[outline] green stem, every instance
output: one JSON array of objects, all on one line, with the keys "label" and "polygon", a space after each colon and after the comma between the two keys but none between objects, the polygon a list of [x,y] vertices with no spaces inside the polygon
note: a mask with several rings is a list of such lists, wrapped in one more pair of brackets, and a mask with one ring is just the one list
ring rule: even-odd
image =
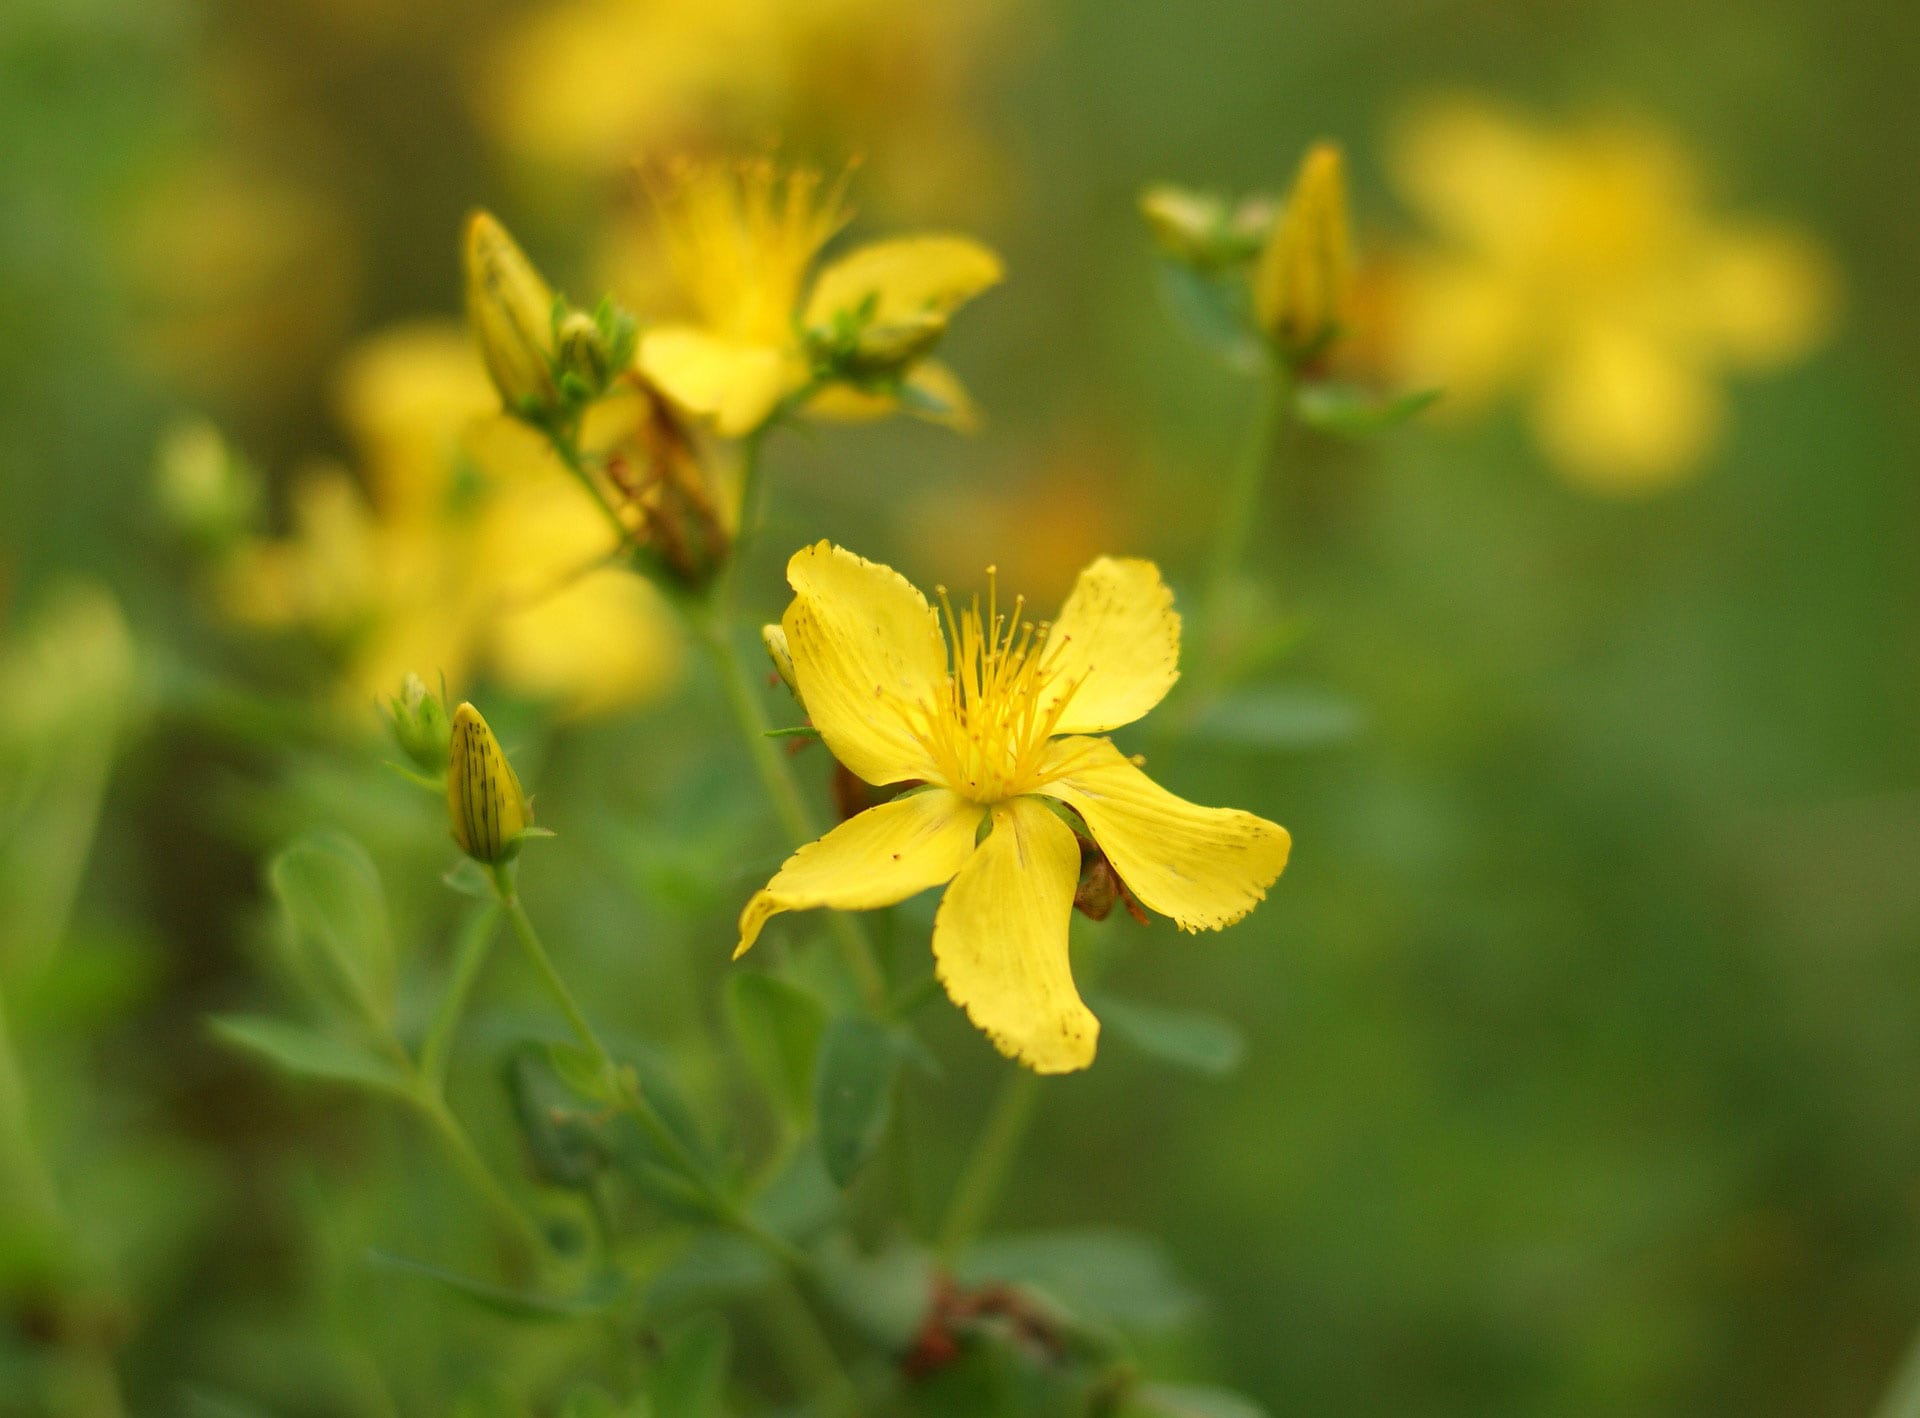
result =
[{"label": "green stem", "polygon": [[992,1213],[1034,1113],[1039,1097],[1039,1076],[1017,1066],[1001,1085],[972,1154],[954,1190],[939,1236],[939,1253],[950,1263]]},{"label": "green stem", "polygon": [[[744,444],[740,517],[734,546],[712,589],[706,608],[689,607],[688,619],[713,664],[723,692],[760,779],[791,846],[797,849],[820,836],[822,829],[808,805],[782,746],[767,735],[772,726],[756,679],[738,653],[733,632],[735,579],[742,552],[758,528],[762,483],[761,466],[764,437],[778,423],[778,415],[749,436]],[[829,914],[830,931],[866,1006],[877,1013],[884,1011],[887,986],[869,939],[856,919],[842,912]],[[813,392],[811,386],[789,403],[795,407]]]},{"label": "green stem", "polygon": [[616,547],[625,548],[632,540],[632,533],[606,496],[593,476],[571,432],[559,429],[547,429],[548,441],[569,472],[589,495],[616,535]]},{"label": "green stem", "polygon": [[581,1045],[592,1054],[619,1106],[632,1116],[649,1138],[701,1193],[718,1218],[735,1231],[760,1245],[796,1272],[806,1272],[811,1262],[790,1242],[765,1227],[719,1186],[675,1132],[669,1127],[648,1098],[609,1051],[559,973],[512,886],[506,867],[497,864],[492,872],[502,907],[525,955],[564,1014]]},{"label": "green stem", "polygon": [[1294,394],[1292,373],[1281,359],[1273,357],[1262,371],[1255,413],[1239,457],[1227,482],[1209,562],[1201,609],[1206,634],[1217,643],[1223,615],[1246,558],[1259,513],[1262,490],[1291,417]]},{"label": "green stem", "polygon": [[513,1269],[529,1269],[533,1259],[543,1251],[546,1241],[537,1224],[509,1194],[482,1157],[463,1125],[436,1093],[429,1092],[424,1080],[416,1098],[417,1107],[436,1132],[459,1171],[495,1214],[513,1249]]},{"label": "green stem", "polygon": [[488,902],[465,926],[458,941],[451,979],[421,1048],[419,1070],[436,1096],[444,1096],[446,1077],[450,1063],[453,1040],[472,990],[490,953],[500,914],[498,902]]},{"label": "green stem", "polygon": [[55,1185],[41,1158],[34,1139],[27,1090],[8,1028],[4,1000],[0,1000],[0,1208],[11,1214],[29,1213],[49,1228],[62,1225],[63,1213]]},{"label": "green stem", "polygon": [[848,1374],[801,1292],[784,1277],[767,1292],[765,1304],[769,1333],[783,1360],[802,1388],[801,1397],[816,1403],[825,1415],[854,1415],[860,1412],[858,1394]]}]

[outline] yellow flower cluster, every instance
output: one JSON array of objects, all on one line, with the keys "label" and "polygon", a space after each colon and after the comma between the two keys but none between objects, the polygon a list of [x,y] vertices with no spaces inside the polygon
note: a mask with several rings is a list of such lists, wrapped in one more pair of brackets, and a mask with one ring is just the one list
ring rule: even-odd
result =
[{"label": "yellow flower cluster", "polygon": [[1698,467],[1716,440],[1726,412],[1720,378],[1727,372],[1777,370],[1817,345],[1834,316],[1834,281],[1825,256],[1807,237],[1781,225],[1718,217],[1706,208],[1698,175],[1673,137],[1643,124],[1610,120],[1554,131],[1472,98],[1434,101],[1411,118],[1393,143],[1393,174],[1403,195],[1432,228],[1436,241],[1405,256],[1389,297],[1398,313],[1397,361],[1409,381],[1445,387],[1444,408],[1469,411],[1505,391],[1523,391],[1541,447],[1568,477],[1589,487],[1626,493],[1669,485]]},{"label": "yellow flower cluster", "polygon": [[595,714],[654,697],[676,679],[679,639],[656,592],[642,579],[609,563],[617,548],[613,533],[533,431],[498,414],[499,402],[467,338],[456,327],[415,324],[378,335],[350,356],[339,384],[341,414],[359,453],[364,483],[337,466],[310,470],[294,487],[290,536],[255,540],[240,548],[225,571],[224,600],[238,618],[264,626],[301,626],[316,632],[342,660],[347,690],[362,700],[391,689],[409,671],[441,672],[456,683],[483,669],[511,687],[556,701],[566,713]]}]

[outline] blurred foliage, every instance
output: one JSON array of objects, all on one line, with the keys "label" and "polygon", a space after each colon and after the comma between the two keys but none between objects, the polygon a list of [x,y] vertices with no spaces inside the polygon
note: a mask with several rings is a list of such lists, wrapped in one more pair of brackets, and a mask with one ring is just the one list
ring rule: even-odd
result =
[{"label": "blurred foliage", "polygon": [[[1217,938],[1112,920],[1078,944],[1109,1031],[1095,1069],[1048,1086],[995,1228],[943,1280],[876,1226],[824,1263],[832,1329],[909,1359],[958,1347],[910,1390],[919,1408],[1202,1415],[1278,1412],[1868,1412],[1920,1319],[1920,602],[1913,280],[1916,17],[1860,2],[1478,4],[766,3],[10,0],[0,22],[0,951],[0,1411],[181,1415],[610,1412],[622,1346],[604,1319],[629,1302],[655,1316],[637,1389],[663,1414],[791,1393],[792,1321],[761,1254],[711,1230],[688,1242],[647,1141],[601,1123],[531,971],[504,950],[479,967],[443,1097],[567,1259],[537,1292],[512,1283],[512,1246],[410,1084],[371,1104],[327,1080],[391,1069],[348,1000],[317,1011],[301,977],[358,948],[394,1032],[420,1042],[487,909],[440,880],[454,861],[440,804],[386,766],[371,695],[396,689],[353,637],[234,623],[207,543],[294,546],[317,478],[375,527],[431,525],[404,497],[448,470],[382,438],[354,371],[459,310],[458,231],[487,204],[582,298],[609,284],[647,314],[666,286],[629,162],[772,143],[829,167],[864,153],[858,226],[969,229],[1005,254],[1009,280],[942,347],[986,415],[973,442],[903,422],[782,441],[772,459],[772,523],[739,568],[741,599],[771,619],[787,550],[826,535],[932,581],[973,585],[984,563],[1049,604],[1095,552],[1154,556],[1189,601],[1254,390],[1186,337],[1136,205],[1146,185],[1277,194],[1312,138],[1343,141],[1363,264],[1351,345],[1328,374],[1370,399],[1406,387],[1392,276],[1442,253],[1397,141],[1433,94],[1472,94],[1548,145],[1622,115],[1698,176],[1686,223],[1783,222],[1819,253],[1832,328],[1765,372],[1713,380],[1713,434],[1627,500],[1552,477],[1525,404],[1443,397],[1433,416],[1361,444],[1298,428],[1265,495],[1221,655],[1242,686],[1131,742],[1183,795],[1244,805],[1291,828],[1298,856],[1261,912]],[[782,855],[742,755],[713,747],[722,698],[704,673],[589,702],[556,730],[544,707],[576,683],[463,628],[462,654],[555,842],[529,847],[526,900],[620,1059],[649,1079],[670,1067],[690,1117],[746,1116],[741,1136],[695,1138],[716,1163],[769,1154],[816,1101],[801,1080],[819,1054],[871,1047],[724,958],[735,913]],[[1006,1066],[944,1003],[928,1009],[893,1096],[914,1167],[879,1148],[850,1195],[856,1224],[897,1193],[925,1239]],[[769,1221],[803,1227],[876,1121],[853,1097],[834,1123],[836,1157],[781,1178]],[[304,917],[291,881],[308,867],[371,885],[354,923]],[[616,1171],[634,1295],[612,1286],[586,1239]],[[1076,1390],[1055,1349],[1128,1356],[1120,1391]],[[889,964],[924,972],[929,908],[892,912]],[[775,1103],[740,1113],[739,1078],[761,1079]],[[824,802],[824,754],[794,760]],[[884,1328],[917,1306],[934,1334]]]}]

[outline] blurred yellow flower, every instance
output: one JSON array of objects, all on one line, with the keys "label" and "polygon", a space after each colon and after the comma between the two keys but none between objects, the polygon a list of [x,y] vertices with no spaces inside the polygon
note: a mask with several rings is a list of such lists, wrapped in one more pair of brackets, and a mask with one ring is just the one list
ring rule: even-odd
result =
[{"label": "blurred yellow flower", "polygon": [[1673,137],[1638,123],[1603,120],[1560,132],[1535,125],[1479,100],[1464,98],[1429,103],[1399,132],[1391,153],[1395,182],[1439,240],[1407,257],[1396,279],[1397,361],[1409,381],[1445,387],[1444,407],[1472,409],[1510,388],[1527,390],[1536,434],[1548,455],[1571,479],[1597,489],[1629,493],[1672,484],[1700,465],[1724,419],[1723,373],[1779,369],[1810,351],[1827,332],[1834,314],[1837,284],[1825,253],[1807,236],[1787,227],[1719,217],[1706,209],[1698,175]]},{"label": "blurred yellow flower", "polygon": [[937,233],[864,245],[829,265],[808,283],[817,253],[848,221],[845,174],[829,182],[811,170],[783,171],[766,159],[732,163],[679,162],[656,183],[656,203],[669,258],[692,319],[649,327],[639,344],[642,373],[679,405],[710,420],[722,437],[741,437],[763,424],[782,402],[804,391],[828,362],[839,384],[808,407],[827,416],[864,417],[902,405],[957,421],[966,418],[965,395],[948,371],[925,357],[957,308],[1001,280],[998,256],[967,237]]},{"label": "blurred yellow flower", "polygon": [[1001,166],[974,95],[976,73],[984,61],[1002,64],[1018,49],[1019,30],[1003,20],[1012,7],[998,0],[717,0],[672,5],[653,0],[553,0],[525,8],[494,42],[474,97],[481,116],[515,155],[544,170],[600,179],[623,170],[639,154],[669,150],[717,151],[777,134],[809,151],[860,151],[900,208],[976,218]]},{"label": "blurred yellow flower", "polygon": [[365,462],[365,489],[340,468],[307,473],[294,489],[290,537],[256,541],[234,557],[224,590],[234,614],[257,624],[309,626],[344,657],[348,691],[363,698],[388,690],[408,672],[443,673],[454,683],[484,668],[522,691],[554,699],[572,714],[603,713],[656,696],[677,677],[680,649],[670,613],[644,579],[612,564],[617,545],[607,523],[533,430],[498,413],[499,401],[461,328],[426,324],[398,327],[372,339],[351,357],[339,385],[343,418]]},{"label": "blurred yellow flower", "polygon": [[1073,987],[1067,931],[1081,872],[1082,848],[1067,809],[1137,899],[1189,931],[1223,928],[1251,911],[1284,869],[1291,841],[1284,829],[1246,812],[1198,807],[1163,790],[1101,734],[1141,718],[1177,680],[1180,619],[1153,563],[1102,557],[1086,568],[1053,625],[1023,622],[1021,600],[1003,610],[993,598],[957,614],[941,592],[946,627],[918,590],[892,570],[822,541],[795,554],[787,570],[795,596],[782,621],[800,699],[836,759],[867,783],[927,785],[862,812],[794,854],[742,912],[737,956],[750,948],[771,915],[809,908],[874,909],[947,884],[932,936],[937,972],[951,999],[1007,1054],[1038,1072],[1076,1071],[1093,1059],[1100,1025]]}]

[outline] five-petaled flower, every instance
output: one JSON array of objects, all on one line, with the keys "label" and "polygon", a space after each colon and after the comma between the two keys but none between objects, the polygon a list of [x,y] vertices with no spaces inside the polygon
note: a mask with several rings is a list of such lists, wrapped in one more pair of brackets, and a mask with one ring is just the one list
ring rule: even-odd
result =
[{"label": "five-petaled flower", "polygon": [[1069,965],[1068,930],[1082,859],[1076,821],[1140,902],[1191,931],[1222,928],[1249,913],[1284,869],[1291,841],[1285,829],[1247,812],[1196,806],[1162,789],[1102,734],[1146,715],[1177,680],[1180,620],[1152,562],[1102,557],[1083,570],[1057,621],[1038,625],[1022,620],[1022,601],[1003,611],[993,599],[957,613],[941,592],[945,623],[918,590],[894,571],[822,541],[795,554],[787,570],[795,596],[782,620],[799,695],[827,746],[848,769],[873,785],[924,784],[865,811],[795,853],[742,911],[737,959],[775,913],[808,908],[875,909],[946,884],[932,935],[937,972],[949,995],[1003,1052],[1039,1072],[1074,1071],[1092,1062],[1099,1025],[1074,988]]},{"label": "five-petaled flower", "polygon": [[901,407],[962,425],[972,417],[967,395],[949,369],[928,356],[958,308],[1001,280],[999,256],[966,236],[933,233],[880,241],[857,248],[808,279],[819,251],[848,221],[844,177],[830,182],[808,169],[783,172],[768,160],[732,163],[678,163],[654,187],[670,261],[692,318],[656,325],[642,338],[638,359],[645,375],[682,407],[711,421],[721,436],[740,437],[762,426],[781,404],[812,388],[809,412],[844,418],[869,418]]}]

